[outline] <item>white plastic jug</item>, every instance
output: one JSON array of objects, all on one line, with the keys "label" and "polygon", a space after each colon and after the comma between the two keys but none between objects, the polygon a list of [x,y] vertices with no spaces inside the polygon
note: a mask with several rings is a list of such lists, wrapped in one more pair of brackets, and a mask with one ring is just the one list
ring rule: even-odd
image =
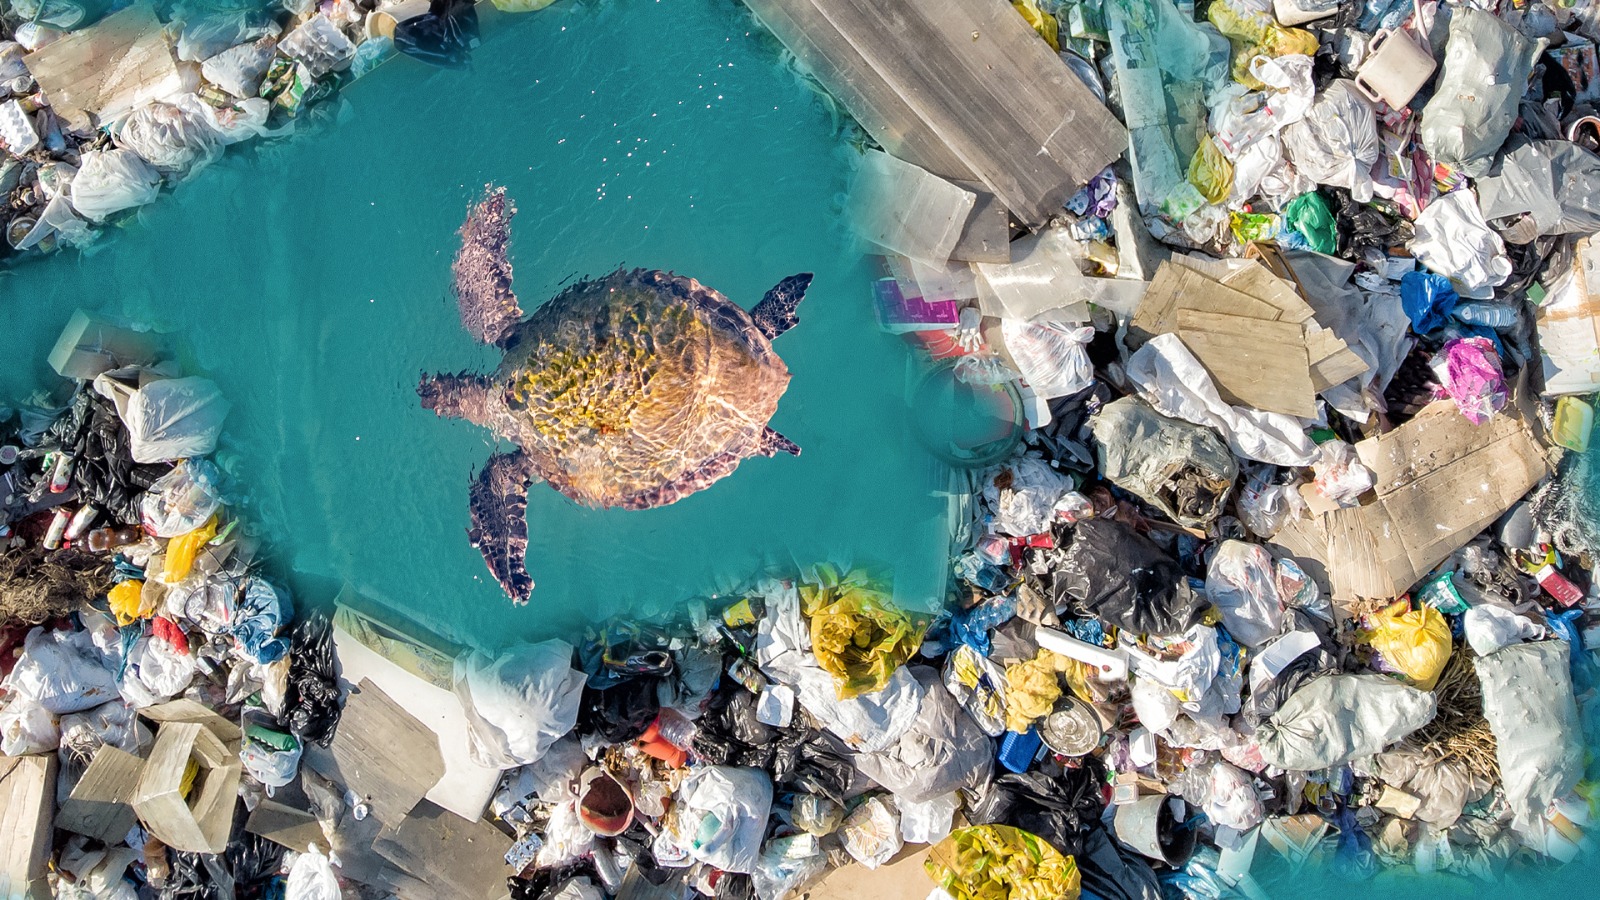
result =
[{"label": "white plastic jug", "polygon": [[1438,66],[1432,54],[1422,47],[1408,30],[1400,29],[1383,29],[1374,35],[1369,46],[1368,56],[1356,72],[1355,85],[1361,93],[1374,102],[1382,101],[1395,111],[1404,108],[1428,80]]}]

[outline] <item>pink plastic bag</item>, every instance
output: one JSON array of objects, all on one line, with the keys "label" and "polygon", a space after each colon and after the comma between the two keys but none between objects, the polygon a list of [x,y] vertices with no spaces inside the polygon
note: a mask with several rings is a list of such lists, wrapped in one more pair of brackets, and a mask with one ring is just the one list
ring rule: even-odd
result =
[{"label": "pink plastic bag", "polygon": [[1435,395],[1441,398],[1447,396],[1454,400],[1462,414],[1474,424],[1481,424],[1506,404],[1507,388],[1498,354],[1491,340],[1481,337],[1468,337],[1449,340],[1429,364],[1443,387]]}]

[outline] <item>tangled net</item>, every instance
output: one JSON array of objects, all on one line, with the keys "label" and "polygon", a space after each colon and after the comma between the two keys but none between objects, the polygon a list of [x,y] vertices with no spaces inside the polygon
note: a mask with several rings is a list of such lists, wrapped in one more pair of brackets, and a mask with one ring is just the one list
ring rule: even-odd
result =
[{"label": "tangled net", "polygon": [[1481,687],[1471,655],[1463,647],[1450,658],[1440,676],[1434,692],[1438,701],[1437,714],[1434,720],[1413,735],[1410,742],[1440,762],[1457,760],[1466,764],[1470,771],[1492,774],[1498,773],[1495,738],[1484,716]]},{"label": "tangled net", "polygon": [[112,567],[105,559],[89,552],[70,549],[51,552],[35,546],[0,554],[0,624],[36,625],[71,613],[109,588]]}]

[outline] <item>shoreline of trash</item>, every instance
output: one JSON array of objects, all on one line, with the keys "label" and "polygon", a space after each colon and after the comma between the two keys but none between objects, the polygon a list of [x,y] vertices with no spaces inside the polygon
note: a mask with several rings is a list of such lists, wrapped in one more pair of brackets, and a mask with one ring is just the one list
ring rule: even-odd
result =
[{"label": "shoreline of trash", "polygon": [[[1600,321],[1587,281],[1599,163],[1573,72],[1600,72],[1585,15],[1530,3],[1504,16],[1462,5],[1443,23],[1435,3],[1327,4],[1217,0],[1203,14],[1158,0],[904,5],[930,55],[982,85],[1033,67],[1039,83],[1002,116],[907,60],[901,83],[882,76],[908,39],[832,0],[753,0],[748,4],[818,77],[866,79],[830,86],[882,149],[867,150],[848,204],[853,224],[884,262],[871,303],[930,365],[919,391],[944,392],[985,411],[983,424],[919,423],[937,456],[972,472],[978,491],[946,607],[932,614],[895,606],[879,572],[819,564],[689,607],[675,620],[599,622],[583,636],[450,656],[364,612],[354,592],[308,604],[262,573],[243,495],[207,460],[228,410],[216,386],[173,369],[144,334],[75,316],[50,360],[77,387],[70,407],[0,416],[7,548],[1,597],[10,626],[0,727],[1,824],[27,838],[0,850],[0,874],[45,897],[350,896],[784,900],[839,867],[922,858],[934,899],[1215,900],[1295,889],[1315,871],[1370,888],[1381,872],[1504,884],[1593,857],[1600,591],[1591,570],[1600,542],[1592,438]],[[1486,67],[1538,87],[1451,93]],[[1062,108],[1099,128],[1092,141],[1057,135]]]}]

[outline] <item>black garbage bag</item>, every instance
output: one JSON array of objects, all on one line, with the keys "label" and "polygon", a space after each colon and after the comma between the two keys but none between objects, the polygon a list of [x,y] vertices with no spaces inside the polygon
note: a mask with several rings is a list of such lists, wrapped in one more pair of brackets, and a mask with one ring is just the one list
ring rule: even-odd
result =
[{"label": "black garbage bag", "polygon": [[170,873],[156,895],[161,900],[235,900],[235,882],[223,856],[172,850],[168,848]]},{"label": "black garbage bag", "polygon": [[276,886],[286,851],[284,846],[255,834],[243,833],[230,842],[225,855],[225,862],[232,874],[235,900],[259,900],[279,896]]},{"label": "black garbage bag", "polygon": [[1290,663],[1276,676],[1252,690],[1242,704],[1240,713],[1251,726],[1258,726],[1279,709],[1285,701],[1307,683],[1322,675],[1337,673],[1341,670],[1335,657],[1324,648],[1320,647],[1303,654]]},{"label": "black garbage bag", "polygon": [[395,26],[393,40],[398,51],[431,64],[447,68],[465,68],[470,61],[470,53],[479,44],[479,31],[475,3],[471,0],[431,0],[429,12],[399,23]]},{"label": "black garbage bag", "polygon": [[715,886],[714,900],[754,900],[755,894],[753,879],[749,874],[723,872],[717,880]]},{"label": "black garbage bag", "polygon": [[777,789],[815,793],[842,805],[856,775],[853,750],[814,725],[802,711],[798,711],[787,728],[778,728],[758,722],[755,716],[756,696],[732,679],[724,679],[709,698],[706,710],[700,718],[693,748],[696,755],[709,764],[758,767],[770,773]]},{"label": "black garbage bag", "polygon": [[1076,524],[1051,579],[1051,590],[1058,609],[1062,607],[1081,609],[1084,614],[1136,634],[1178,635],[1199,622],[1208,602],[1189,585],[1178,563],[1150,540],[1114,520],[1092,519]]},{"label": "black garbage bag", "polygon": [[75,396],[67,414],[58,420],[46,437],[47,442],[58,442],[59,448],[74,459],[72,483],[80,500],[95,505],[120,523],[139,522],[138,499],[152,483],[172,468],[169,464],[138,464],[132,460],[131,439],[112,402],[84,386]]},{"label": "black garbage bag", "polygon": [[1104,827],[1096,827],[1083,835],[1083,850],[1075,858],[1079,870],[1082,889],[1104,900],[1162,900],[1161,885],[1155,872],[1145,857],[1123,847],[1108,835]]},{"label": "black garbage bag", "polygon": [[581,734],[597,733],[607,742],[613,744],[633,741],[642,735],[658,717],[660,712],[658,687],[661,679],[657,677],[638,676],[604,689],[585,687],[581,702],[578,726]]},{"label": "black garbage bag", "polygon": [[1369,250],[1385,255],[1389,247],[1405,244],[1414,235],[1410,223],[1385,201],[1377,200],[1365,204],[1355,201],[1349,190],[1341,188],[1321,188],[1323,194],[1335,215],[1339,233],[1337,255],[1348,260],[1361,261]]},{"label": "black garbage bag", "polygon": [[291,654],[288,699],[284,717],[290,730],[303,740],[325,747],[332,743],[342,711],[342,703],[336,672],[331,620],[324,609],[309,607],[302,610],[291,632]]},{"label": "black garbage bag", "polygon": [[1082,767],[1066,771],[1060,778],[1052,778],[1038,771],[1002,774],[988,783],[969,807],[968,818],[973,825],[1002,824],[1016,827],[1045,839],[1065,855],[1077,856],[1083,851],[1083,833],[1097,826],[1104,804],[1101,789],[1106,774],[1102,762],[1089,756]]}]

